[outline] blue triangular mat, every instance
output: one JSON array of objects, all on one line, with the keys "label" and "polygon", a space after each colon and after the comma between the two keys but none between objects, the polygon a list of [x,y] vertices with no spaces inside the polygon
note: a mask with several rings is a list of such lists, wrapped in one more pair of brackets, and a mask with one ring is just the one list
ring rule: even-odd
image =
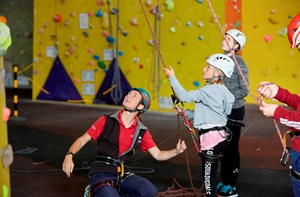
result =
[{"label": "blue triangular mat", "polygon": [[[122,72],[116,64],[118,64],[116,60],[117,59],[113,59],[108,70],[104,79],[96,95],[93,103],[96,104],[103,104],[118,105],[122,105],[123,99],[131,89],[131,87],[129,83]],[[116,87],[116,89],[112,89],[111,91],[106,94],[103,94],[108,90],[112,88],[112,82],[114,77],[115,69],[119,69],[120,85],[120,87]],[[118,91],[117,95],[121,98],[119,99],[113,98],[112,95],[112,91],[114,91],[117,89]]]},{"label": "blue triangular mat", "polygon": [[41,91],[37,97],[37,99],[44,100],[66,101],[71,100],[77,100],[82,101],[82,98],[67,73],[59,57],[57,56],[53,64],[52,70],[51,70],[47,79],[43,87],[45,90],[49,92],[49,94],[44,93],[46,92]]}]

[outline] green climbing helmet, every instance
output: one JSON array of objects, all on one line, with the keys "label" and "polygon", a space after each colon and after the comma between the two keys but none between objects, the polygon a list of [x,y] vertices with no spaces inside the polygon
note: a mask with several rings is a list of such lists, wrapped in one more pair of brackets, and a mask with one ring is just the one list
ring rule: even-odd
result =
[{"label": "green climbing helmet", "polygon": [[9,27],[4,23],[0,22],[0,56],[4,56],[5,55],[7,50],[12,43],[12,41]]},{"label": "green climbing helmet", "polygon": [[150,96],[146,90],[142,88],[133,88],[130,90],[135,90],[141,93],[142,97],[142,99],[140,103],[144,105],[144,108],[138,112],[143,113],[145,112],[150,108],[151,104],[151,100]]}]

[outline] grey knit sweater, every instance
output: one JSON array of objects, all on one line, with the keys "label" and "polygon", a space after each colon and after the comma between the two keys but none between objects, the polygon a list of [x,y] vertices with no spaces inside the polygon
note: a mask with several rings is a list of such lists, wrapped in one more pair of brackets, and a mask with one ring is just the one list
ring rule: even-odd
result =
[{"label": "grey knit sweater", "polygon": [[180,100],[184,102],[190,103],[195,102],[195,111],[186,110],[186,114],[188,119],[193,121],[194,127],[198,129],[204,129],[211,128],[215,126],[225,126],[227,121],[227,117],[231,112],[232,106],[234,102],[234,97],[232,93],[228,89],[225,85],[217,84],[205,85],[204,87],[194,90],[186,91],[181,85],[174,75],[169,78],[169,81],[174,91]]},{"label": "grey knit sweater", "polygon": [[[242,77],[236,65],[234,68],[234,71],[231,77],[232,78],[225,78],[224,81],[225,85],[234,96],[235,97],[235,101],[232,108],[235,109],[242,107],[244,104],[244,99],[248,94],[248,90]],[[248,69],[244,61],[241,56],[237,55],[235,55],[237,61],[246,80],[249,85],[248,74]]]}]

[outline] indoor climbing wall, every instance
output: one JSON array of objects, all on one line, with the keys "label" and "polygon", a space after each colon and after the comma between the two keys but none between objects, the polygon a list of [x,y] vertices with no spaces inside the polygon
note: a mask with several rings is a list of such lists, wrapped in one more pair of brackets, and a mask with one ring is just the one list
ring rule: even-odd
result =
[{"label": "indoor climbing wall", "polygon": [[[229,28],[238,28],[245,32],[247,38],[247,42],[242,54],[249,68],[250,88],[254,91],[259,80],[269,80],[276,81],[283,68],[282,65],[290,65],[289,75],[284,72],[285,79],[281,79],[282,82],[297,80],[297,76],[294,72],[296,61],[296,50],[288,50],[288,43],[283,29],[289,21],[289,17],[300,10],[296,0],[289,1],[290,5],[284,4],[278,0],[253,3],[253,1],[245,0],[208,1],[202,0],[185,1],[175,0],[129,0],[125,1],[115,0],[91,0],[88,5],[85,1],[51,0],[39,1],[35,0],[34,17],[34,38],[33,79],[32,83],[33,99],[37,99],[42,93],[44,98],[51,100],[52,96],[56,91],[66,95],[55,95],[55,100],[59,100],[71,102],[96,103],[108,103],[103,97],[111,97],[112,103],[119,103],[120,97],[117,92],[127,92],[129,87],[142,87],[150,92],[152,99],[151,110],[169,110],[172,106],[170,96],[172,92],[169,84],[162,72],[163,67],[171,65],[174,69],[179,80],[186,89],[195,89],[204,85],[202,78],[202,70],[206,63],[205,59],[212,54],[221,52],[222,31]],[[63,84],[70,84],[70,89],[63,88]],[[57,69],[57,57],[60,61],[59,69]],[[250,97],[247,102],[254,103]],[[58,70],[63,70],[61,75]],[[211,1],[211,6],[207,3]]]},{"label": "indoor climbing wall", "polygon": [[[103,83],[112,61],[112,57],[117,54],[118,66],[127,81],[132,87],[136,86],[143,87],[151,93],[152,99],[152,109],[158,109],[171,108],[170,98],[171,90],[169,85],[162,73],[162,67],[172,65],[187,88],[195,88],[201,85],[201,70],[205,63],[205,58],[218,50],[222,37],[207,3],[200,1],[192,1],[186,2],[167,0],[169,1],[113,1],[95,0],[88,4],[84,1],[77,2],[56,0],[57,1],[35,1],[34,15],[34,58],[33,81],[33,99],[39,98],[40,93],[46,96],[52,94],[62,87],[53,76],[55,60],[58,56],[66,72],[62,74],[71,80],[82,98],[66,100],[76,102],[93,103],[96,94]],[[214,8],[220,23],[224,25],[225,15],[225,3],[217,3]],[[103,94],[110,94],[119,87],[112,83]],[[45,88],[50,81],[58,87]],[[154,37],[161,53],[156,50]],[[159,60],[162,55],[163,62]],[[50,100],[54,97],[49,96]],[[124,83],[124,80],[119,83]]]},{"label": "indoor climbing wall", "polygon": [[7,23],[6,17],[2,16],[0,18],[0,112],[1,110],[0,117],[1,117],[0,122],[0,195],[4,197],[9,197],[11,192],[10,189],[10,172],[9,167],[13,161],[13,155],[12,146],[8,142],[7,122],[10,116],[10,110],[6,104],[6,98],[4,78],[5,78],[5,71],[3,57],[7,52],[8,48],[11,46],[12,42],[11,35],[11,31],[9,27],[6,23]]}]

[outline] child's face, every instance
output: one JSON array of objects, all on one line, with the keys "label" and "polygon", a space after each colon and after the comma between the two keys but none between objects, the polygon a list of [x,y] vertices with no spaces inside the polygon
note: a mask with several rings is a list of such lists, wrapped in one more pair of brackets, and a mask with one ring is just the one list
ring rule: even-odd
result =
[{"label": "child's face", "polygon": [[217,70],[216,68],[209,64],[207,64],[205,68],[204,66],[203,72],[203,76],[202,74],[203,79],[205,79],[205,80],[213,78],[215,73],[213,72]]},{"label": "child's face", "polygon": [[227,34],[226,34],[221,44],[221,47],[223,51],[231,51],[235,46],[235,41],[232,36],[231,36]]}]

